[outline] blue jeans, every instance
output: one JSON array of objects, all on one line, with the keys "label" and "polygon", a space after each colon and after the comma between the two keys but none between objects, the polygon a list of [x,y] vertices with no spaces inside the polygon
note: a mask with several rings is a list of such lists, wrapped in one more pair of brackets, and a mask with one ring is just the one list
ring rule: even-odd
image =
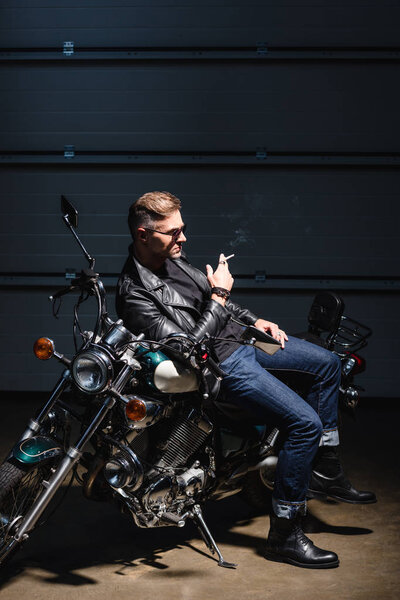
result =
[{"label": "blue jeans", "polygon": [[[306,508],[306,494],[312,469],[312,463],[319,445],[337,446],[339,442],[337,426],[337,406],[341,367],[340,359],[330,351],[300,339],[290,337],[283,350],[278,350],[272,357],[251,346],[241,346],[220,364],[226,375],[222,382],[222,387],[231,402],[246,410],[256,422],[276,425],[280,430],[283,442],[278,461],[273,496],[273,508],[277,516],[291,518],[300,510],[304,515]],[[312,375],[312,383],[305,400],[274,376],[268,369],[275,371],[295,371]]]}]

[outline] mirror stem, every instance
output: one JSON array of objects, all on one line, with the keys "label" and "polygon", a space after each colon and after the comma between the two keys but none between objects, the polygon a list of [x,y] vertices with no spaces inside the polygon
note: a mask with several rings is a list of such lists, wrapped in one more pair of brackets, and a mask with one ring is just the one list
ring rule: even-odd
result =
[{"label": "mirror stem", "polygon": [[89,267],[92,271],[93,270],[95,265],[95,258],[91,256],[90,255],[86,250],[78,236],[69,220],[68,215],[63,215],[63,219],[66,224],[72,233],[84,254],[89,263]]}]

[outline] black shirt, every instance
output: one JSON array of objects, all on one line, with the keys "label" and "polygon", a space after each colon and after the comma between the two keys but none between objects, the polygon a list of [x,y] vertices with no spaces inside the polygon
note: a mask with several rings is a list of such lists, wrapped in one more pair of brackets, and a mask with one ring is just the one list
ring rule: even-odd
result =
[{"label": "black shirt", "polygon": [[[202,291],[195,280],[175,264],[173,260],[167,259],[162,267],[158,270],[154,272],[160,279],[175,289],[190,305],[189,309],[196,320],[201,317],[201,313],[210,298],[204,296]],[[221,362],[230,356],[239,346],[231,341],[239,339],[243,330],[243,326],[230,319],[218,335],[221,339],[216,341],[214,345],[214,351],[219,362]]]}]

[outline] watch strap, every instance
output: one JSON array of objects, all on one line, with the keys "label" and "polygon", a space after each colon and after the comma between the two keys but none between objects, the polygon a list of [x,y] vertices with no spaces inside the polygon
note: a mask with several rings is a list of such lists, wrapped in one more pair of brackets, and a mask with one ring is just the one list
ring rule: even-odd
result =
[{"label": "watch strap", "polygon": [[211,293],[216,295],[226,300],[228,300],[230,296],[230,291],[224,288],[218,287],[214,287],[211,289]]}]

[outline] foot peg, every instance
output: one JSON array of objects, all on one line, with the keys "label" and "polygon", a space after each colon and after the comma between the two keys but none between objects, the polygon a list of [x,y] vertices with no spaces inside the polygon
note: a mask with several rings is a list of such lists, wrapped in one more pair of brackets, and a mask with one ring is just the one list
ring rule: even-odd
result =
[{"label": "foot peg", "polygon": [[194,505],[190,516],[195,522],[206,545],[212,554],[217,554],[218,558],[218,565],[222,567],[233,569],[237,568],[237,564],[225,561],[213,537],[204,520],[203,515],[201,509],[199,505]]}]

